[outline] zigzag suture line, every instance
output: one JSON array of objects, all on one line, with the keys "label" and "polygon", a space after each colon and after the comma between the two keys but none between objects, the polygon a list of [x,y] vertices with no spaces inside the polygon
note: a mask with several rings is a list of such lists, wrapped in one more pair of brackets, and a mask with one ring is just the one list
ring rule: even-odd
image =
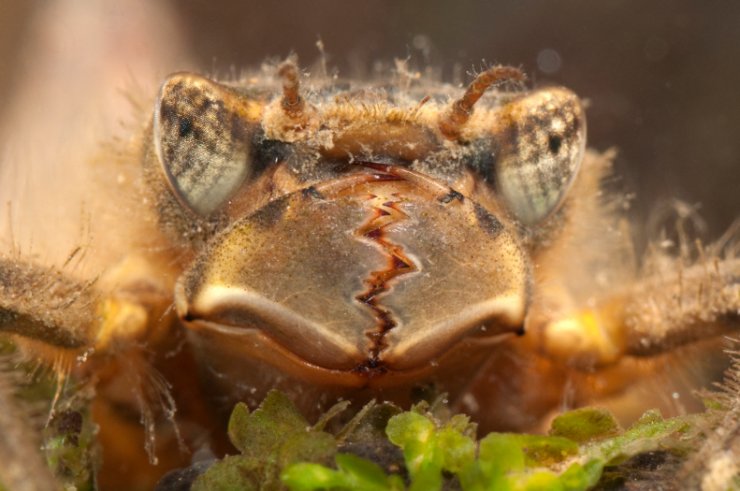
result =
[{"label": "zigzag suture line", "polygon": [[396,206],[404,200],[397,193],[393,193],[391,198],[369,194],[366,199],[370,202],[375,214],[354,233],[362,240],[371,242],[386,254],[388,258],[388,264],[386,268],[370,272],[364,283],[367,288],[363,293],[356,295],[355,299],[372,310],[377,322],[376,329],[365,333],[371,342],[368,360],[355,370],[371,374],[384,372],[383,368],[379,358],[380,354],[387,346],[385,335],[397,325],[393,312],[382,304],[382,295],[390,290],[392,280],[400,276],[415,272],[418,268],[414,261],[405,254],[401,245],[393,243],[387,240],[384,232],[386,228],[408,218],[409,217]]}]

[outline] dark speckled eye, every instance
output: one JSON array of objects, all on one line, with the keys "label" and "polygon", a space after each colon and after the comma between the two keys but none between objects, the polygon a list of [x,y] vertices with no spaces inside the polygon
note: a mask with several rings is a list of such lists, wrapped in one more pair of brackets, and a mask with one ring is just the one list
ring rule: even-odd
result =
[{"label": "dark speckled eye", "polygon": [[564,88],[550,88],[528,94],[505,105],[501,108],[494,132],[496,140],[496,156],[495,180],[497,190],[512,213],[524,224],[533,225],[547,217],[559,207],[579,170],[584,151],[586,138],[586,124],[584,111],[577,96]]},{"label": "dark speckled eye", "polygon": [[213,212],[227,200],[251,174],[250,138],[251,128],[249,121],[250,103],[231,89],[194,74],[181,73],[170,76],[162,86],[155,107],[153,125],[153,134],[155,151],[170,186],[181,202],[200,215],[205,216]]}]

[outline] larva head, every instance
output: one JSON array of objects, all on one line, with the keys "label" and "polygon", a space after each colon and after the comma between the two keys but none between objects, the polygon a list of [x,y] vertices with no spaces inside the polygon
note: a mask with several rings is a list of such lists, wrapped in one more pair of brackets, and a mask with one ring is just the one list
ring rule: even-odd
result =
[{"label": "larva head", "polygon": [[[428,175],[413,168],[408,149],[413,149],[414,159],[451,162],[462,172],[466,164],[437,139],[433,118],[423,119],[399,100],[368,113],[361,99],[348,101],[312,94],[305,99],[297,94],[298,79],[290,68],[279,70],[291,83],[272,91],[219,84],[192,74],[175,74],[164,83],[155,106],[152,161],[167,202],[163,209],[185,209],[177,218],[206,224],[219,222],[181,278],[175,297],[178,312],[210,366],[220,373],[256,370],[258,359],[296,377],[337,385],[382,384],[380,374],[393,373],[396,379],[434,370],[430,360],[445,358],[452,349],[467,356],[471,342],[479,352],[489,340],[509,337],[521,328],[528,300],[529,262],[513,228],[471,196],[452,190],[446,175]],[[359,160],[347,147],[363,152]]]}]

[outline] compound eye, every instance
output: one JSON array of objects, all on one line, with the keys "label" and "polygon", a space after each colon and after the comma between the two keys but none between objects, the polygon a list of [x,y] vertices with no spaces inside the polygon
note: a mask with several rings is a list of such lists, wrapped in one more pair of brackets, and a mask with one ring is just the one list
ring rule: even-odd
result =
[{"label": "compound eye", "polygon": [[583,158],[586,136],[586,124],[584,111],[577,96],[564,88],[549,88],[533,92],[502,107],[500,118],[494,131],[497,143],[495,178],[497,190],[512,213],[525,225],[533,225],[545,219],[558,209],[578,172]]},{"label": "compound eye", "polygon": [[207,216],[219,208],[241,185],[251,174],[250,138],[251,128],[247,118],[247,102],[231,89],[194,74],[181,73],[170,76],[162,86],[155,106],[153,122],[153,135],[155,151],[171,189],[182,203],[201,216]]}]

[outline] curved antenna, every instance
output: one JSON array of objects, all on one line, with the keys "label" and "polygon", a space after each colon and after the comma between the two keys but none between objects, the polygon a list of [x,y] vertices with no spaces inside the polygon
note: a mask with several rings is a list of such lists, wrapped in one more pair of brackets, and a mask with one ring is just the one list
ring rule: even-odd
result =
[{"label": "curved antenna", "polygon": [[298,68],[293,60],[287,60],[278,68],[278,75],[282,78],[283,86],[283,95],[281,101],[281,105],[286,115],[293,119],[299,119],[304,115],[305,103],[299,92],[300,84]]},{"label": "curved antenna", "polygon": [[508,81],[524,82],[527,76],[518,68],[507,66],[495,66],[484,71],[477,75],[467,88],[462,97],[452,103],[451,107],[440,116],[439,129],[446,138],[453,140],[458,139],[461,131],[473,112],[475,104],[489,87]]}]

